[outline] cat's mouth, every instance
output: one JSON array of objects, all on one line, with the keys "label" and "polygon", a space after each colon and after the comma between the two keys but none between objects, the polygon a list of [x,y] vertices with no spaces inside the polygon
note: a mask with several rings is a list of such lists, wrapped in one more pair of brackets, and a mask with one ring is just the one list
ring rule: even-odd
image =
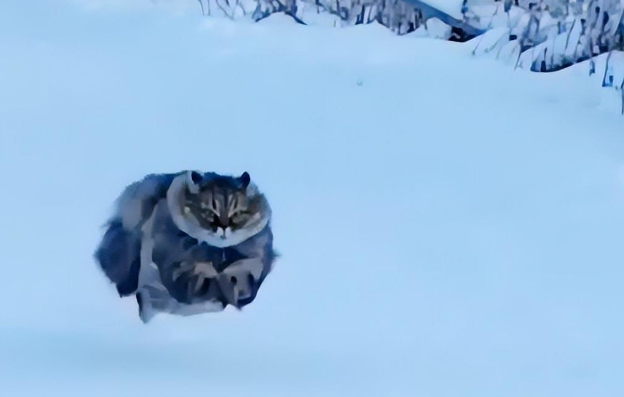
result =
[{"label": "cat's mouth", "polygon": [[218,227],[216,233],[217,235],[220,239],[225,240],[230,236],[231,236],[232,232],[230,227],[222,228],[224,227]]}]

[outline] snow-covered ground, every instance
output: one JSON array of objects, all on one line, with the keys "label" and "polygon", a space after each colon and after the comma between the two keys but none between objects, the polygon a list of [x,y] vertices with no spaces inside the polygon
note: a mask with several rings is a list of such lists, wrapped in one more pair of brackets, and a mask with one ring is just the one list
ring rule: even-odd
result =
[{"label": "snow-covered ground", "polygon": [[[611,397],[624,395],[624,123],[617,94],[587,77],[587,65],[541,75],[517,71],[491,59],[470,57],[473,45],[396,36],[379,25],[344,29],[302,27],[276,15],[259,24],[200,19],[196,14],[173,14],[161,9],[88,9],[70,2],[9,0],[0,3],[0,170],[3,184],[0,205],[0,396],[252,396]],[[134,301],[118,299],[91,258],[114,198],[125,185],[150,172],[167,172],[188,167],[237,174],[247,169],[272,202],[277,248],[283,255],[252,305],[243,310],[188,318],[159,317],[147,326],[139,322]]]}]

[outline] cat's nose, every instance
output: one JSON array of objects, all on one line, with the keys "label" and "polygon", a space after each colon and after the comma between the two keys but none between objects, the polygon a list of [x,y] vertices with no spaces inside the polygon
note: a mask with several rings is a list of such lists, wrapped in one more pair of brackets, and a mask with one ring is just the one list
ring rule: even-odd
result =
[{"label": "cat's nose", "polygon": [[227,218],[219,217],[215,217],[214,220],[215,225],[219,228],[225,230],[229,225],[229,219]]}]

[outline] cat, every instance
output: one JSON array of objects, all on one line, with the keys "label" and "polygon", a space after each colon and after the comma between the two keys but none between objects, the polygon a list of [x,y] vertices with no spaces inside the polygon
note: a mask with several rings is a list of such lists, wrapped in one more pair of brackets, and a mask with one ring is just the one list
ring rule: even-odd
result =
[{"label": "cat", "polygon": [[161,312],[184,315],[223,310],[229,304],[239,309],[253,301],[262,283],[271,270],[276,256],[273,247],[273,237],[270,224],[271,209],[266,198],[252,182],[247,171],[238,177],[192,171],[170,174],[153,174],[127,187],[118,200],[115,213],[107,225],[107,229],[95,256],[105,274],[116,286],[120,296],[136,295],[141,320],[147,322],[155,315]]}]

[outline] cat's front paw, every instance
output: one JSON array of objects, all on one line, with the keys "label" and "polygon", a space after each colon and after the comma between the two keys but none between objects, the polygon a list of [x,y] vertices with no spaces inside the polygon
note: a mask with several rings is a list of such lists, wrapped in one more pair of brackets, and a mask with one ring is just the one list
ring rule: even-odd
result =
[{"label": "cat's front paw", "polygon": [[163,281],[171,296],[179,302],[189,304],[205,300],[207,300],[202,298],[210,291],[210,280],[216,277],[217,273],[211,262],[196,262],[182,261],[175,265],[164,274]]}]

